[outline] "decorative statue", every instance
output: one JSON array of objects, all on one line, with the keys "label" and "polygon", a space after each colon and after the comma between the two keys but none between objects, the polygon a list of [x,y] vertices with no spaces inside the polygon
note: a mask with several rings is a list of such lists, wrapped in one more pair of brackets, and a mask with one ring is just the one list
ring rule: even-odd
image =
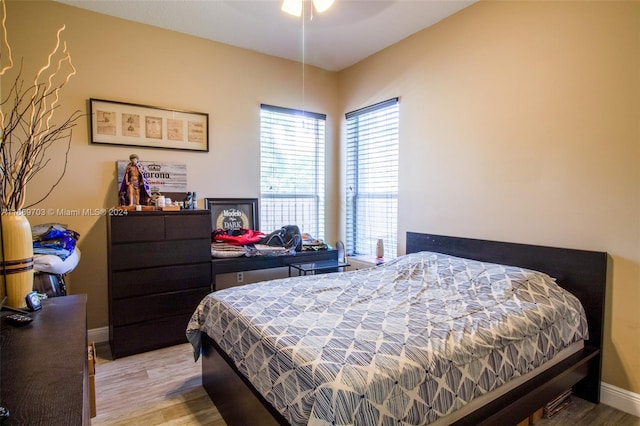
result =
[{"label": "decorative statue", "polygon": [[148,204],[150,197],[150,192],[146,174],[143,166],[138,162],[140,158],[135,154],[131,154],[129,158],[130,161],[126,168],[120,189],[121,203],[123,205],[133,206],[141,204]]}]

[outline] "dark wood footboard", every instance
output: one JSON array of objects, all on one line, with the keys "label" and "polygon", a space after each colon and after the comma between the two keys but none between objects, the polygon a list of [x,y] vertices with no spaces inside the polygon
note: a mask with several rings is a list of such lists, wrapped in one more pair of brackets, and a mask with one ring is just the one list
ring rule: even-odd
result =
[{"label": "dark wood footboard", "polygon": [[203,351],[202,356],[202,384],[216,407],[228,425],[255,425],[265,426],[288,425],[287,421],[258,393],[243,375],[238,372],[233,363],[229,358],[210,337],[203,333],[202,338]]},{"label": "dark wood footboard", "polygon": [[469,425],[502,425],[517,424],[530,414],[542,407],[552,398],[564,392],[591,375],[598,373],[600,351],[591,347],[587,347],[564,360],[548,370],[534,377],[511,391],[481,407],[475,411],[452,424],[456,426]]},{"label": "dark wood footboard", "polygon": [[[551,397],[558,395],[589,377],[598,374],[600,351],[591,347],[586,347],[543,373],[538,375],[509,392],[483,406],[452,424],[457,426],[470,425],[504,425],[515,424],[547,403]],[[229,426],[249,424],[263,426],[288,425],[287,421],[268,404],[245,378],[234,368],[226,355],[222,354],[215,342],[205,335],[203,339],[203,386]]]}]

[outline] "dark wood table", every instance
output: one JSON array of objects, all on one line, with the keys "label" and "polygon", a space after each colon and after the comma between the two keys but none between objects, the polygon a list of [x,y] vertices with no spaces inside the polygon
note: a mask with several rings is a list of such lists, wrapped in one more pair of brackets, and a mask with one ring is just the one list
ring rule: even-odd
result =
[{"label": "dark wood table", "polygon": [[[1,396],[0,405],[10,410],[10,417],[2,426],[21,425],[79,425],[90,424],[89,387],[87,369],[87,344],[86,295],[72,295],[42,300],[42,309],[30,314],[34,320],[27,325],[18,327],[8,324],[3,319],[1,325],[0,378]],[[2,311],[2,317],[6,316],[10,312]]]}]

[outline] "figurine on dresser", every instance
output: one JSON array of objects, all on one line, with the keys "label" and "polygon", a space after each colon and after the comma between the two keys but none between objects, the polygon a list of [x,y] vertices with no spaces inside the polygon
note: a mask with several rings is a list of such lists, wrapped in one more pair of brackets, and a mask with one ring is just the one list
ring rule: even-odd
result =
[{"label": "figurine on dresser", "polygon": [[150,195],[150,191],[146,173],[143,166],[139,162],[139,157],[135,154],[131,154],[129,158],[130,161],[126,168],[120,189],[120,204],[132,207],[138,205],[148,205],[151,198]]}]

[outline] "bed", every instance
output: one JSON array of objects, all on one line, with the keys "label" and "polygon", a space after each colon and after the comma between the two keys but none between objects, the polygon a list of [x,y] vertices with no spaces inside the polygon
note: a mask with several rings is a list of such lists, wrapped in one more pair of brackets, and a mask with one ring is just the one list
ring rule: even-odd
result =
[{"label": "bed", "polygon": [[[186,333],[197,356],[202,355],[203,385],[228,424],[455,424],[516,424],[567,388],[588,401],[599,402],[603,307],[609,258],[606,253],[411,233],[407,233],[407,255],[375,270],[276,280],[207,296],[195,311]],[[436,269],[436,285],[430,284],[428,293],[421,290],[419,277],[431,274]],[[545,315],[569,318],[559,329],[550,328],[549,324],[563,322],[549,319]],[[511,321],[505,325],[490,326],[494,315]],[[458,348],[458,340],[475,342],[471,348]],[[485,286],[498,302],[478,291]],[[533,350],[524,344],[528,341],[548,352]],[[449,330],[441,330],[433,324],[453,324]],[[521,339],[505,334],[507,329],[516,330]],[[458,280],[458,276],[472,277],[470,285]],[[478,323],[468,322],[467,316],[480,318]],[[559,293],[562,305],[549,295]],[[451,308],[461,304],[465,315]],[[473,339],[465,338],[462,329],[472,333]],[[486,286],[488,276],[499,277]],[[500,308],[495,312],[486,309],[494,305]],[[520,309],[524,305],[533,308],[531,312]],[[277,315],[266,314],[276,308]]]}]

